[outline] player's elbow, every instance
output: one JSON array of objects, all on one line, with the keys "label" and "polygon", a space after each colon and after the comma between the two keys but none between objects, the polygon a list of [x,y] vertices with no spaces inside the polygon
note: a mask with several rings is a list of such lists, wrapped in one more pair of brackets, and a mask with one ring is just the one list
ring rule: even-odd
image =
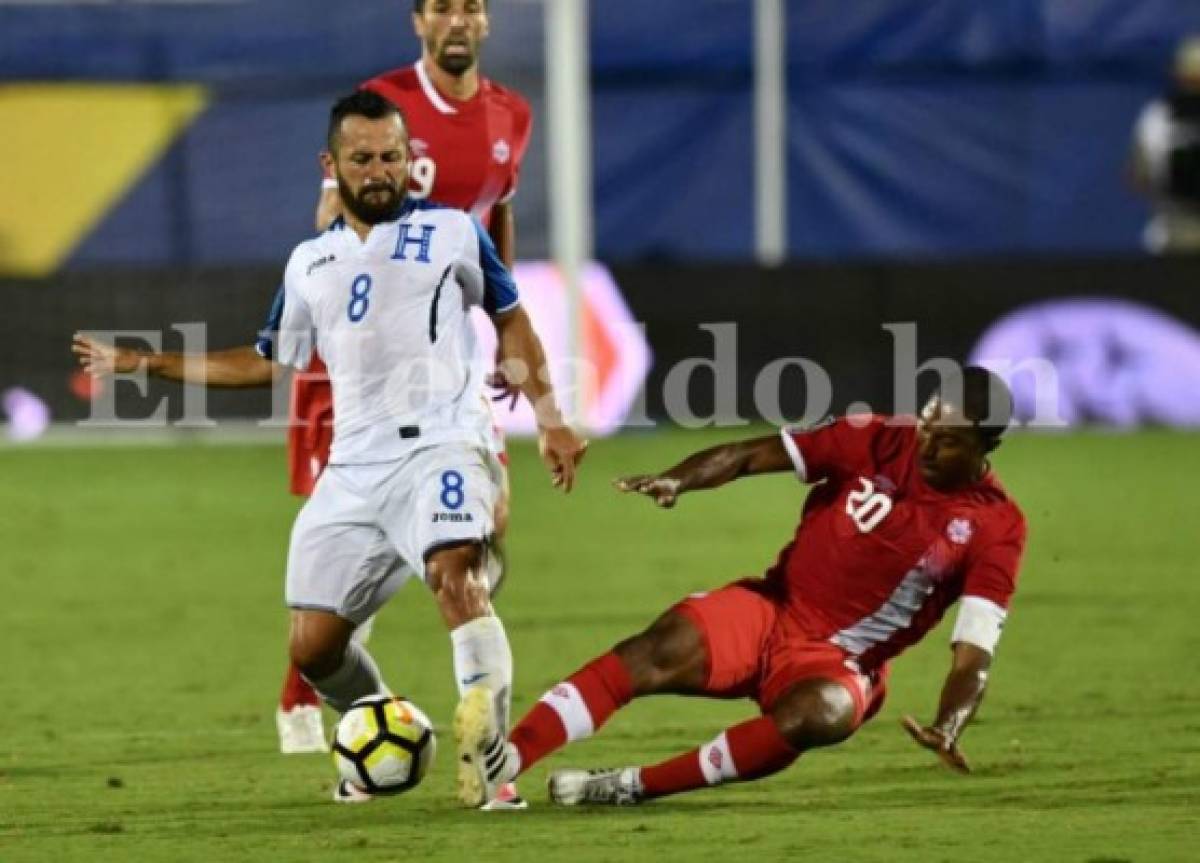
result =
[{"label": "player's elbow", "polygon": [[277,378],[281,376],[282,370],[280,366],[268,360],[263,359],[255,366],[248,379],[248,386],[271,386]]},{"label": "player's elbow", "polygon": [[792,469],[792,462],[779,435],[776,434],[748,441],[743,444],[744,453],[743,457],[744,461],[743,474],[750,475],[785,471]]},{"label": "player's elbow", "polygon": [[227,371],[226,380],[231,387],[260,387],[271,386],[281,373],[281,366],[262,356],[252,347],[240,351],[233,357],[233,361]]}]

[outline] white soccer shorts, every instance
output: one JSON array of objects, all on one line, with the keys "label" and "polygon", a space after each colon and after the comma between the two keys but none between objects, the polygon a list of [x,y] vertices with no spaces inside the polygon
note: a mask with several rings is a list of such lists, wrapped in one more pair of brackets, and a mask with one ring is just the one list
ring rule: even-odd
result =
[{"label": "white soccer shorts", "polygon": [[503,470],[494,455],[464,444],[441,444],[414,451],[401,460],[375,465],[328,465],[293,525],[287,565],[286,601],[289,608],[330,611],[359,625],[368,619],[413,575],[424,578],[426,558],[439,548],[471,541],[487,541],[493,533],[493,510],[503,479]]}]

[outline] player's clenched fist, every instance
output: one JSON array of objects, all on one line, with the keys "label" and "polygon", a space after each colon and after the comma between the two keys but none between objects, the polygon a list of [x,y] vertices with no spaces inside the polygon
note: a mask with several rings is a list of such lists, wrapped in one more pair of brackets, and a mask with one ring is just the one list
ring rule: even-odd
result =
[{"label": "player's clenched fist", "polygon": [[141,355],[136,351],[107,344],[91,338],[81,333],[76,333],[73,338],[72,349],[84,371],[93,376],[98,377],[119,373],[130,373],[136,371],[141,360]]},{"label": "player's clenched fist", "polygon": [[673,478],[655,475],[640,475],[618,479],[614,482],[615,487],[622,492],[643,494],[653,499],[658,506],[668,508],[675,506],[680,490],[680,480]]},{"label": "player's clenched fist", "polygon": [[539,450],[543,461],[551,472],[554,486],[570,492],[574,485],[576,470],[586,453],[588,442],[577,435],[568,425],[556,425],[539,429]]}]

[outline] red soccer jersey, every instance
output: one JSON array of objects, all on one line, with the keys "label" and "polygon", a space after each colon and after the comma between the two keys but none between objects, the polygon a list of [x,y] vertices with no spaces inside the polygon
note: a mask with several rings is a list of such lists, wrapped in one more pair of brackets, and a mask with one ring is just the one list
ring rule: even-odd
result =
[{"label": "red soccer jersey", "polygon": [[529,144],[532,114],[528,103],[518,94],[484,78],[477,94],[464,102],[441,94],[430,80],[421,61],[412,66],[394,70],[365,82],[361,87],[377,93],[395,104],[403,112],[410,134],[410,197],[433,199],[439,203],[469,211],[487,225],[494,205],[508,201],[516,191],[520,165]]},{"label": "red soccer jersey", "polygon": [[[520,166],[529,142],[533,115],[527,102],[518,94],[484,78],[478,92],[471,100],[455,100],[438,92],[420,63],[397,69],[364,82],[360,88],[372,90],[395,104],[402,111],[410,134],[410,198],[426,198],[470,212],[488,226],[494,205],[508,201],[516,193]],[[319,475],[328,460],[331,441],[332,392],[319,357],[314,357],[307,374],[294,378],[288,439],[290,486],[294,494],[310,495]]]},{"label": "red soccer jersey", "polygon": [[783,550],[769,577],[782,580],[787,611],[810,636],[830,640],[851,655],[865,671],[878,666],[922,638],[961,595],[978,596],[1007,609],[1015,585],[1026,533],[1024,517],[991,473],[968,488],[943,493],[926,484],[919,470],[916,419],[865,415],[841,419],[810,431],[783,431],[783,438],[802,481],[818,484],[809,495],[793,541]]}]

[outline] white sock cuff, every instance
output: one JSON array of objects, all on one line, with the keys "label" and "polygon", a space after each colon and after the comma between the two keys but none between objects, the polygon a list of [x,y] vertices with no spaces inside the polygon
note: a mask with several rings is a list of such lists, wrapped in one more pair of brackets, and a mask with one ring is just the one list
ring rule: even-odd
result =
[{"label": "white sock cuff", "polygon": [[717,738],[700,748],[699,753],[700,768],[708,785],[713,786],[738,778],[737,772],[729,746],[726,734],[722,732]]},{"label": "white sock cuff", "polygon": [[548,706],[558,715],[566,730],[568,743],[590,736],[594,733],[594,723],[585,701],[575,685],[567,681],[557,685],[543,695],[540,701]]},{"label": "white sock cuff", "polygon": [[488,615],[464,623],[450,632],[452,644],[456,647],[461,647],[469,643],[480,640],[502,639],[507,640],[505,630],[499,617],[494,615]]},{"label": "white sock cuff", "polygon": [[346,712],[355,701],[369,695],[389,692],[382,679],[378,668],[369,652],[358,643],[352,641],[347,645],[341,666],[333,673],[321,679],[306,679],[332,708],[342,713]]}]

